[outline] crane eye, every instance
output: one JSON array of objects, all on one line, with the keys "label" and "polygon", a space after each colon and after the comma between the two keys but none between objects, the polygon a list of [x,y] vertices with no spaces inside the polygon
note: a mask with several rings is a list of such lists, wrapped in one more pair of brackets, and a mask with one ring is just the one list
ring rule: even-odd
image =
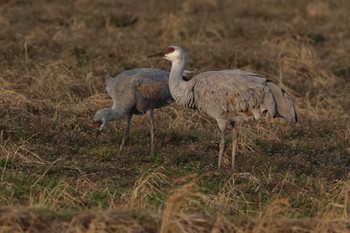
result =
[{"label": "crane eye", "polygon": [[172,47],[170,47],[167,49],[167,53],[171,53],[175,51],[176,50]]}]

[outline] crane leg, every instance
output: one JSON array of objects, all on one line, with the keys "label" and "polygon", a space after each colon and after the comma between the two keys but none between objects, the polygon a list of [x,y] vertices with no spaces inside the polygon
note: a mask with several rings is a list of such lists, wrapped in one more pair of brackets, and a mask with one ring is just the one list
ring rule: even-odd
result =
[{"label": "crane leg", "polygon": [[151,127],[150,134],[151,132],[151,154],[153,157],[154,153],[154,133],[155,129],[154,120],[154,110],[152,109],[146,112],[150,119]]},{"label": "crane leg", "polygon": [[232,129],[232,165],[231,163],[232,167],[232,170],[234,170],[235,164],[235,158],[237,143],[237,139],[238,135],[236,134],[238,134],[236,129],[234,126]]},{"label": "crane leg", "polygon": [[220,137],[219,152],[218,165],[218,169],[220,169],[222,162],[222,157],[224,150],[225,146],[225,142],[224,131],[221,131],[220,133]]},{"label": "crane leg", "polygon": [[220,137],[219,152],[218,165],[218,169],[220,169],[222,162],[222,157],[225,147],[225,130],[227,126],[228,122],[227,120],[223,119],[216,119],[219,127],[220,129]]},{"label": "crane leg", "polygon": [[120,147],[119,152],[120,155],[124,147],[126,140],[128,139],[130,130],[130,126],[132,115],[127,115],[126,118],[126,126],[124,130],[123,137]]}]

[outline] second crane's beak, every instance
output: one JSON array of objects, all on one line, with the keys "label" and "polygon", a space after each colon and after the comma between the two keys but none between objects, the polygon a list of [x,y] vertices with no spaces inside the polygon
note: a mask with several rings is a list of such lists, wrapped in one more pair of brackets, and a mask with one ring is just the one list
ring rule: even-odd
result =
[{"label": "second crane's beak", "polygon": [[161,52],[154,54],[146,56],[150,58],[153,57],[164,57],[166,53],[162,52]]}]

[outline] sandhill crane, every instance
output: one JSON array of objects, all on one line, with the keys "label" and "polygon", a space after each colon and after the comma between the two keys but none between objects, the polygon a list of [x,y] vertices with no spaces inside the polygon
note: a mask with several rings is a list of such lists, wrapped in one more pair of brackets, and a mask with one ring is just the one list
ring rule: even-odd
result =
[{"label": "sandhill crane", "polygon": [[163,70],[151,68],[139,68],[125,71],[112,78],[108,78],[106,81],[106,88],[108,95],[112,98],[113,104],[112,108],[103,108],[96,113],[93,120],[95,127],[98,129],[96,137],[102,129],[106,127],[107,122],[120,119],[124,117],[126,118],[126,126],[124,132],[122,141],[120,146],[119,153],[122,151],[129,134],[131,118],[135,114],[142,114],[146,113],[149,116],[151,125],[151,154],[154,155],[154,122],[153,117],[154,113],[154,109],[162,107],[172,102],[173,102],[168,86],[169,72]]},{"label": "sandhill crane", "polygon": [[181,75],[185,65],[185,56],[184,52],[180,47],[174,46],[169,46],[166,51],[148,56],[151,57],[162,57],[172,62],[169,80],[169,86],[171,94],[177,103],[186,107],[203,111],[216,120],[221,132],[221,138],[219,148],[218,168],[220,168],[222,163],[222,157],[225,145],[224,132],[228,125],[232,125],[232,169],[234,167],[237,139],[235,124],[252,119],[258,119],[264,116],[279,117],[284,117],[293,123],[297,123],[297,117],[295,109],[290,97],[285,92],[285,91],[273,82],[266,79],[257,74],[252,73],[239,70],[233,70],[211,71],[202,73],[194,77],[188,81],[184,81]]}]

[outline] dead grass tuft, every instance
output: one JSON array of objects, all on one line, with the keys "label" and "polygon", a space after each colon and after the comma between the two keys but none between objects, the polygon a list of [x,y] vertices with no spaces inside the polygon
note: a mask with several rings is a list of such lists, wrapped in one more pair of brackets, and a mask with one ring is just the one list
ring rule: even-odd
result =
[{"label": "dead grass tuft", "polygon": [[164,188],[169,184],[164,173],[164,168],[159,167],[157,168],[151,168],[139,176],[134,183],[133,187],[130,190],[126,200],[126,207],[131,208],[146,208],[146,207],[150,208],[153,202],[161,204],[163,202],[162,198],[165,194]]},{"label": "dead grass tuft", "polygon": [[350,185],[349,181],[340,181],[335,184],[329,191],[330,192],[325,193],[325,198],[330,198],[326,202],[326,206],[319,211],[318,216],[319,221],[315,228],[315,232],[328,232],[334,229],[338,229],[339,232],[347,232],[350,223],[349,216],[350,210],[349,212],[350,200]]},{"label": "dead grass tuft", "polygon": [[278,53],[278,58],[282,75],[291,79],[284,79],[280,81],[295,87],[296,84],[302,82],[301,90],[297,91],[303,91],[306,93],[313,92],[312,88],[318,91],[318,92],[322,90],[328,90],[335,87],[335,85],[339,84],[341,80],[331,73],[323,68],[321,60],[315,49],[310,45],[310,41],[306,38],[289,36],[282,38],[278,38],[269,42],[273,48],[277,49]]},{"label": "dead grass tuft", "polygon": [[234,213],[245,214],[244,210],[248,210],[250,205],[249,201],[246,198],[244,193],[240,189],[238,185],[236,185],[236,179],[240,179],[240,182],[244,182],[252,189],[257,189],[259,186],[259,180],[255,177],[248,173],[246,174],[242,173],[238,173],[231,176],[219,192],[211,197],[209,203],[209,209],[212,209],[221,214]]},{"label": "dead grass tuft", "polygon": [[29,149],[28,144],[27,145],[29,138],[28,140],[21,143],[23,145],[9,145],[5,144],[0,146],[2,153],[6,159],[6,161],[11,161],[12,163],[29,164],[33,164],[40,165],[47,164],[47,161],[43,160],[40,156]]},{"label": "dead grass tuft", "polygon": [[159,232],[163,233],[172,232],[201,232],[207,228],[206,224],[206,220],[200,217],[193,215],[187,213],[194,206],[199,207],[202,199],[206,199],[206,196],[202,194],[198,191],[198,187],[194,181],[199,178],[195,173],[193,177],[192,175],[184,177],[180,180],[175,181],[175,183],[182,183],[183,180],[192,179],[194,180],[184,184],[181,184],[170,191],[170,194],[168,198],[165,203],[165,208],[162,215],[162,220]]},{"label": "dead grass tuft", "polygon": [[3,89],[0,90],[0,97],[1,101],[0,104],[4,107],[9,107],[7,106],[16,107],[22,107],[26,106],[26,104],[30,103],[30,100],[24,95],[16,91],[12,90],[7,90],[3,88]]},{"label": "dead grass tuft", "polygon": [[85,200],[81,197],[87,196],[87,194],[77,193],[77,188],[74,188],[70,185],[64,181],[59,181],[57,185],[53,188],[43,188],[37,183],[41,180],[38,179],[31,187],[31,193],[29,199],[29,207],[36,208],[46,208],[54,210],[59,210],[67,208],[70,206],[83,206]]}]

